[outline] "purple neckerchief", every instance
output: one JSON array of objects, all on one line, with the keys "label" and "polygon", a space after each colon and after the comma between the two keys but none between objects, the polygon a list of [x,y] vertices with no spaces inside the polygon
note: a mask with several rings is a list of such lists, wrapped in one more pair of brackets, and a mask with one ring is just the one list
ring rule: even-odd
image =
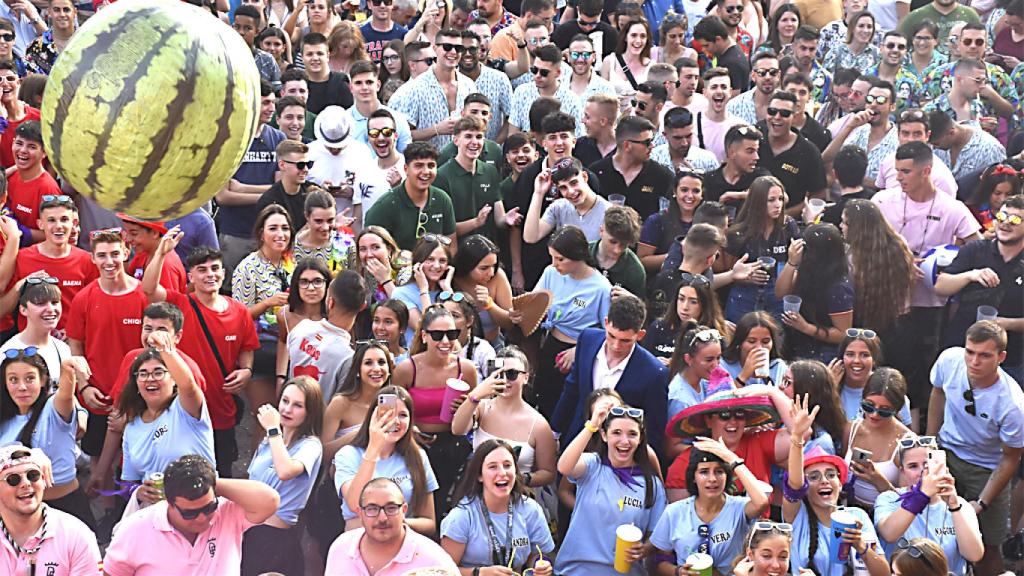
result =
[{"label": "purple neckerchief", "polygon": [[114,480],[117,488],[113,490],[100,490],[99,494],[103,496],[118,496],[127,501],[129,501],[135,489],[143,484],[129,481]]},{"label": "purple neckerchief", "polygon": [[641,486],[641,483],[634,479],[634,476],[642,476],[643,472],[640,468],[636,466],[617,468],[613,466],[607,456],[602,456],[601,463],[611,469],[611,470],[618,478],[620,482],[627,486]]}]

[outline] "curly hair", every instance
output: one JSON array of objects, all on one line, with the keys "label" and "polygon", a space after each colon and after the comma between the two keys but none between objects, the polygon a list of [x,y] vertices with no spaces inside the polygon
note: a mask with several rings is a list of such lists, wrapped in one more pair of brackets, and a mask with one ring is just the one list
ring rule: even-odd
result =
[{"label": "curly hair", "polygon": [[857,199],[849,202],[844,209],[847,230],[846,237],[849,251],[855,299],[854,325],[879,331],[892,327],[900,315],[904,313],[910,297],[915,275],[914,257],[905,242],[884,218],[877,205],[867,200]]}]

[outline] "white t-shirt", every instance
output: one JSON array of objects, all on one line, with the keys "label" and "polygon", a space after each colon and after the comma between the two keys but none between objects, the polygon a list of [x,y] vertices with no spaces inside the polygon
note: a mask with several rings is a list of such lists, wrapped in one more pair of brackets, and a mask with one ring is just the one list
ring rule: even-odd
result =
[{"label": "white t-shirt", "polygon": [[[69,347],[65,342],[53,337],[49,337],[49,341],[45,346],[37,347],[37,353],[43,357],[49,373],[51,387],[55,388],[59,379],[61,362],[65,359],[70,358],[72,354]],[[0,354],[12,349],[22,350],[29,346],[23,340],[22,333],[18,333],[2,345],[0,345]]]}]

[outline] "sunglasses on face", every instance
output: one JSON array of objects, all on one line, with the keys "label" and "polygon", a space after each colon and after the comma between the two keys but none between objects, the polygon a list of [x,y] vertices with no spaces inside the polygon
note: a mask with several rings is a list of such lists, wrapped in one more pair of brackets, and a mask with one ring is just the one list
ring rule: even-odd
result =
[{"label": "sunglasses on face", "polygon": [[965,46],[975,46],[980,47],[985,45],[986,41],[984,38],[962,38],[961,42]]},{"label": "sunglasses on face", "polygon": [[551,74],[552,70],[540,68],[536,66],[533,66],[529,69],[532,75],[539,75],[544,78],[546,78]]},{"label": "sunglasses on face", "polygon": [[513,381],[519,378],[519,376],[525,373],[525,372],[515,369],[507,369],[500,373],[499,372],[499,377],[504,380],[509,381]]},{"label": "sunglasses on face", "polygon": [[423,63],[428,66],[432,66],[436,61],[436,57],[427,57],[422,59],[411,59],[410,62],[419,63]]},{"label": "sunglasses on face", "polygon": [[283,160],[285,163],[293,165],[300,171],[312,169],[314,161],[310,160],[304,161],[293,161]]},{"label": "sunglasses on face", "polygon": [[570,58],[573,60],[580,60],[578,59],[589,60],[594,54],[594,52],[584,51],[570,51]]},{"label": "sunglasses on face", "polygon": [[396,133],[395,129],[388,127],[376,129],[370,129],[366,132],[369,138],[375,139],[381,136],[386,138],[390,138]]},{"label": "sunglasses on face", "polygon": [[13,42],[15,39],[15,35],[11,33],[0,33],[0,41],[9,42]]},{"label": "sunglasses on face", "polygon": [[850,338],[862,338],[871,340],[875,339],[877,335],[874,331],[867,329],[851,328],[846,329],[846,336]]},{"label": "sunglasses on face", "polygon": [[641,111],[646,111],[647,103],[640,100],[634,99],[631,100],[631,104],[636,110]]},{"label": "sunglasses on face", "polygon": [[[651,147],[653,143],[654,139],[652,138],[646,138],[648,139],[641,140],[627,139],[627,142],[629,142],[640,145],[647,148]],[[639,110],[644,110],[644,107],[638,107]]]},{"label": "sunglasses on face", "polygon": [[426,330],[427,333],[434,342],[440,342],[446,338],[451,342],[455,341],[460,334],[460,330],[456,329],[451,329],[449,330]]},{"label": "sunglasses on face", "polygon": [[887,408],[880,408],[871,403],[863,400],[860,405],[863,412],[868,415],[872,415],[876,413],[882,418],[891,418],[896,414],[895,410]]},{"label": "sunglasses on face", "polygon": [[890,43],[886,43],[888,44],[885,44],[886,49],[893,50],[893,49],[898,50],[904,50],[907,48],[906,44]]},{"label": "sunglasses on face", "polygon": [[382,511],[388,517],[393,517],[398,515],[402,509],[402,505],[398,504],[387,504],[383,506],[370,504],[362,507],[361,508],[365,516],[371,518],[377,518]]},{"label": "sunglasses on face", "polygon": [[775,77],[780,73],[780,69],[776,68],[764,68],[760,69],[755,69],[754,71],[756,75],[762,78],[769,77]]},{"label": "sunglasses on face", "polygon": [[28,480],[30,483],[34,483],[40,480],[42,473],[38,470],[30,470],[23,474],[11,473],[5,477],[5,482],[11,487],[18,487],[22,482],[23,478]]},{"label": "sunglasses on face", "polygon": [[198,509],[183,509],[175,504],[171,504],[185,520],[194,520],[201,515],[211,516],[213,514],[217,511],[219,504],[219,500],[215,499],[208,504]]},{"label": "sunglasses on face", "polygon": [[439,45],[445,53],[453,51],[459,54],[463,53],[465,51],[465,47],[460,44],[443,43]]},{"label": "sunglasses on face", "polygon": [[1016,226],[1021,224],[1024,220],[1020,215],[1007,213],[1005,210],[1001,210],[995,214],[995,218],[998,222],[1008,224],[1012,226]]},{"label": "sunglasses on face", "polygon": [[382,5],[387,6],[391,6],[393,2],[393,0],[371,0],[371,4],[378,6]]},{"label": "sunglasses on face", "polygon": [[442,291],[438,297],[438,302],[445,302],[450,301],[458,303],[466,299],[464,294],[460,292]]},{"label": "sunglasses on face", "polygon": [[718,418],[724,421],[727,421],[735,419],[742,420],[746,420],[748,414],[745,409],[738,409],[736,410],[728,410],[715,413]]},{"label": "sunglasses on face", "polygon": [[744,9],[742,5],[739,6],[724,6],[723,8],[725,12],[730,14],[740,12]]},{"label": "sunglasses on face", "polygon": [[883,105],[889,103],[889,97],[884,95],[880,96],[868,95],[864,97],[867,104],[878,104]]},{"label": "sunglasses on face", "polygon": [[791,110],[779,109],[774,107],[768,107],[766,111],[768,116],[778,116],[782,118],[790,118],[794,112]]},{"label": "sunglasses on face", "polygon": [[600,18],[592,21],[588,21],[577,18],[576,23],[581,29],[586,28],[592,28],[596,26],[600,23]]}]

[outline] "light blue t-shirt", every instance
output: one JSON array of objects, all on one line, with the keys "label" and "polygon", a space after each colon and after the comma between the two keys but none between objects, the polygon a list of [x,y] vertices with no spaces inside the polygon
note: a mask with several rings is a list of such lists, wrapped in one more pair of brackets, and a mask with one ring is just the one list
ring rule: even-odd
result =
[{"label": "light blue t-shirt", "polygon": [[[578,478],[568,478],[577,486],[576,503],[568,529],[555,563],[555,572],[563,576],[615,576],[619,574],[613,567],[616,537],[615,532],[618,526],[631,523],[639,528],[646,534],[652,531],[660,519],[666,505],[665,491],[661,480],[654,476],[653,501],[651,508],[645,508],[645,479],[641,476],[634,476],[639,486],[625,486],[610,468],[601,464],[599,455],[595,453],[584,453],[580,459],[586,466],[586,471]],[[646,573],[642,562],[635,562],[629,574],[633,576],[642,576]]]},{"label": "light blue t-shirt", "polygon": [[[463,567],[480,567],[496,565],[492,559],[492,551],[487,522],[483,516],[480,499],[475,496],[471,499],[464,498],[441,522],[440,535],[466,545],[464,553],[459,564]],[[554,549],[554,543],[542,509],[533,498],[523,498],[513,506],[512,534],[511,545],[515,552],[514,569],[522,569],[537,545],[547,555]],[[508,512],[497,513],[489,512],[491,525],[499,546],[507,548],[510,542],[507,535],[508,521]]]},{"label": "light blue t-shirt", "polygon": [[600,239],[600,230],[603,225],[605,211],[612,205],[605,197],[597,196],[595,205],[581,217],[575,206],[564,198],[558,198],[549,206],[542,216],[542,221],[553,227],[554,232],[566,226],[572,225],[581,229],[588,242],[594,242]]},{"label": "light blue t-shirt", "polygon": [[[658,549],[675,552],[677,564],[682,565],[689,555],[700,551],[700,546],[706,539],[699,536],[699,527],[705,524],[695,512],[695,496],[691,496],[683,500],[672,503],[666,507],[650,538],[651,543]],[[731,573],[733,560],[743,551],[744,537],[749,529],[750,521],[743,510],[750,499],[745,497],[727,495],[725,505],[709,525],[709,553],[714,559],[715,570],[723,574]]]},{"label": "light blue t-shirt", "polygon": [[155,472],[163,472],[167,465],[184,455],[197,454],[207,459],[212,465],[216,467],[213,439],[213,431],[207,404],[203,402],[200,419],[193,418],[181,405],[180,397],[175,397],[169,406],[153,422],[145,423],[139,415],[126,425],[122,441],[123,457],[122,479],[138,482],[143,480],[146,475]]},{"label": "light blue t-shirt", "polygon": [[951,347],[942,352],[931,370],[931,381],[934,387],[942,389],[945,393],[944,420],[939,432],[939,440],[942,447],[953,451],[958,458],[993,471],[997,467],[1002,455],[1002,444],[1017,448],[1024,447],[1024,392],[1016,382],[1000,368],[998,381],[993,385],[983,389],[975,387],[973,394],[976,415],[970,415],[965,409],[967,403],[963,394],[970,389],[964,359],[964,347]]},{"label": "light blue t-shirt", "polygon": [[[392,298],[403,302],[411,310],[415,310],[422,313],[420,299],[420,293],[419,288],[415,282],[410,282],[395,289],[392,294]],[[412,327],[408,327],[405,333],[406,343],[410,348],[415,336],[414,331]],[[433,290],[429,292],[430,302],[432,303],[436,302],[441,290]]]},{"label": "light blue t-shirt", "polygon": [[[793,523],[793,538],[791,548],[791,570],[794,575],[799,573],[799,569],[808,567],[808,556],[810,533],[810,526],[808,522],[808,510],[806,505],[802,505]],[[829,536],[830,528],[818,522],[818,546],[814,558],[815,566],[821,576],[843,576],[846,564],[842,563],[837,563],[829,568]],[[862,524],[862,537],[865,542],[877,543],[879,540],[875,532],[874,526],[864,510],[854,507],[846,507],[845,510],[855,516]],[[848,562],[852,562],[855,569],[863,569],[866,573],[866,566],[855,550],[851,548]]]},{"label": "light blue t-shirt", "polygon": [[704,378],[700,382],[701,391],[695,391],[689,383],[685,380],[681,374],[676,374],[669,383],[668,392],[668,412],[666,422],[670,422],[673,417],[683,410],[691,406],[701,403],[706,399],[708,382]]},{"label": "light blue t-shirt", "polygon": [[[355,512],[349,509],[341,491],[344,484],[352,480],[358,471],[366,448],[349,445],[341,448],[334,457],[335,475],[335,486],[341,500],[343,519],[347,521],[358,516]],[[388,458],[379,460],[376,464],[374,471],[373,478],[384,477],[390,478],[399,485],[406,502],[411,504],[407,517],[415,517],[415,512],[411,506],[413,495],[413,485],[410,473],[401,454],[394,452]],[[426,491],[431,494],[440,487],[424,450],[418,449],[424,467]]]},{"label": "light blue t-shirt", "polygon": [[535,290],[549,290],[552,295],[552,300],[547,316],[542,325],[546,329],[557,328],[568,337],[576,340],[585,328],[600,326],[607,315],[610,305],[611,284],[603,275],[595,271],[583,280],[575,280],[571,276],[558,273],[553,266],[549,266],[544,270]]},{"label": "light blue t-shirt", "polygon": [[[777,386],[783,379],[788,367],[786,362],[779,358],[775,358],[769,360],[769,376],[773,384]],[[728,372],[733,378],[737,378],[742,371],[743,365],[739,362],[728,362],[723,358],[720,362],[720,366]],[[769,384],[761,378],[754,376],[747,380],[747,385],[764,384]]]},{"label": "light blue t-shirt", "polygon": [[[967,563],[958,550],[953,516],[944,500],[930,505],[914,518],[903,537],[910,541],[916,538],[928,538],[941,546],[949,564],[949,569],[952,574],[965,574]],[[879,495],[875,502],[874,515],[876,524],[882,522],[900,507],[899,493],[895,491],[888,491]],[[888,558],[896,550],[896,542],[882,541]],[[966,503],[961,499],[961,504]]]},{"label": "light blue t-shirt", "polygon": [[[40,449],[50,458],[55,485],[60,486],[70,483],[76,478],[76,468],[75,464],[77,423],[74,409],[69,420],[65,422],[54,407],[54,396],[50,396],[46,401],[31,437],[31,447]],[[19,436],[30,418],[31,413],[23,415],[19,414],[0,424],[0,446],[19,442]]]},{"label": "light blue t-shirt", "polygon": [[[853,421],[863,417],[860,405],[863,395],[863,389],[853,388],[842,386],[840,392],[841,404],[849,422]],[[905,397],[905,401],[897,416],[902,423],[908,427],[912,424],[909,405],[910,403],[909,399]]]},{"label": "light blue t-shirt", "polygon": [[276,515],[282,520],[293,526],[297,523],[299,514],[306,505],[319,471],[323,452],[320,440],[314,436],[307,436],[294,443],[286,449],[290,457],[302,463],[304,470],[301,474],[287,481],[280,480],[274,468],[270,446],[266,439],[260,445],[254,455],[248,469],[249,479],[262,482],[275,489],[280,494],[280,502]]}]

